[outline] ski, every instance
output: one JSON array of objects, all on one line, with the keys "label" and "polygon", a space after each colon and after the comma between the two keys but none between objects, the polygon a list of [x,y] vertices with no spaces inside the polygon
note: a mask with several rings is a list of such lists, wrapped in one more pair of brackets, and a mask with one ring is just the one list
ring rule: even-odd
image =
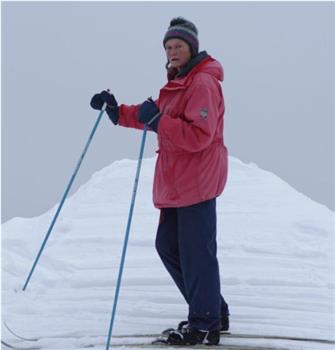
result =
[{"label": "ski", "polygon": [[[167,344],[158,344],[146,343],[130,343],[114,344],[110,345],[110,348],[116,348],[114,349],[120,348],[124,349],[126,347],[130,349],[134,348],[134,349],[138,348],[143,349],[147,348],[149,349],[166,348],[166,347],[170,348],[174,348],[178,349],[188,347],[186,346],[175,346]],[[233,345],[226,345],[218,344],[220,345],[214,346],[215,350],[289,350],[286,348],[271,347],[259,346],[255,346]],[[42,347],[34,346],[22,346],[12,345],[6,342],[1,340],[1,344],[8,349],[17,350],[37,350],[42,349]],[[103,343],[91,344],[87,344],[80,347],[81,349],[94,348],[105,344]],[[208,350],[208,346],[199,344],[192,346],[192,349]]]},{"label": "ski", "polygon": [[[112,347],[121,347],[126,346],[130,348],[144,348],[146,347],[151,348],[178,347],[166,343],[167,334],[156,334],[134,334],[114,335],[113,338],[119,341],[112,345]],[[287,336],[265,335],[260,335],[240,333],[230,333],[226,332],[221,334],[221,343],[226,339],[240,339],[279,340],[298,341],[303,342],[327,344],[335,345],[335,341],[331,340],[312,338],[295,337]],[[5,327],[10,333],[21,341],[19,345],[14,345],[4,341],[1,342],[3,346],[9,349],[28,350],[41,349],[41,347],[37,345],[31,346],[28,342],[36,342],[42,339],[69,338],[79,339],[84,337],[76,335],[59,335],[55,336],[49,335],[33,338],[24,337],[15,332],[4,322]],[[225,345],[219,344],[218,346],[214,346],[214,348],[219,350],[236,349],[251,350],[254,348],[241,345]],[[92,348],[103,345],[103,343],[95,343],[93,340],[90,344],[82,344],[81,348]],[[199,349],[208,349],[208,345],[198,345],[194,346]],[[101,334],[92,336],[92,338],[105,336]],[[257,349],[264,350],[271,349],[269,348],[261,348],[257,345]],[[134,338],[135,342],[132,343],[126,339]],[[26,347],[23,345],[26,340],[28,343]],[[147,342],[139,340],[146,338]],[[179,348],[183,346],[178,346]]]},{"label": "ski", "polygon": [[[114,343],[110,346],[113,348],[148,348],[156,349],[165,348],[187,348],[204,349],[208,350],[209,346],[204,344],[200,344],[192,346],[171,345],[166,342],[167,337],[166,335],[148,334],[139,334],[135,335],[116,335],[112,337],[120,343]],[[225,339],[244,339],[247,341],[248,339],[269,340],[286,340],[306,342],[312,342],[328,344],[335,344],[335,341],[320,339],[290,337],[275,336],[240,334],[229,334],[225,333],[221,338],[221,344],[211,347],[216,350],[288,350],[286,348],[262,345],[255,345],[255,346],[239,344],[224,344]],[[94,348],[98,346],[104,345],[104,343],[90,343],[81,345],[85,348]],[[125,340],[133,338],[135,341],[138,339],[148,338],[147,341],[132,342]]]},{"label": "ski", "polygon": [[[315,338],[294,337],[288,336],[265,335],[260,335],[240,333],[230,333],[224,332],[226,333],[221,333],[221,339],[229,338],[238,339],[254,339],[277,340],[286,340],[295,341],[312,342],[328,344],[335,344],[335,341],[331,340]],[[113,338],[158,338],[163,337],[167,338],[165,334],[135,334],[133,335],[114,335]]]},{"label": "ski", "polygon": [[2,340],[1,339],[1,343],[5,348],[9,349],[18,350],[34,350],[41,349],[41,347],[39,346],[27,346],[15,345],[9,344],[9,343]]},{"label": "ski", "polygon": [[10,328],[4,320],[3,323],[3,324],[5,327],[9,332],[10,333],[17,338],[21,340],[28,341],[38,341],[38,339],[36,338],[27,338],[19,335]]},{"label": "ski", "polygon": [[[331,340],[315,338],[296,337],[290,336],[271,335],[259,334],[233,333],[225,331],[221,333],[221,339],[227,338],[246,339],[255,339],[278,340],[300,341],[307,342],[311,342],[327,344],[335,344],[335,340]],[[162,339],[162,337],[167,337],[172,328],[168,328],[159,334],[155,333],[147,334],[125,334],[113,335],[113,338],[117,339],[138,338],[147,338]],[[3,324],[8,331],[14,336],[19,339],[25,341],[36,342],[41,339],[50,338],[81,338],[77,335],[51,336],[45,336],[28,338],[20,335],[16,332],[11,329],[5,321],[3,321]],[[96,335],[90,335],[93,337],[104,336],[103,334]]]},{"label": "ski", "polygon": [[[208,350],[209,347],[214,349],[212,350],[289,350],[288,348],[278,347],[261,346],[257,345],[253,346],[239,345],[227,345],[221,344],[213,346],[210,346],[203,344],[188,346],[164,344],[164,343],[160,344],[156,344],[148,343],[142,342],[144,343],[133,343],[111,344],[109,348],[119,349],[117,348],[124,349],[159,349],[163,348],[176,349],[183,349],[188,348],[202,350]],[[88,344],[81,347],[83,348],[94,348],[99,346],[106,345],[103,343],[95,344]]]}]

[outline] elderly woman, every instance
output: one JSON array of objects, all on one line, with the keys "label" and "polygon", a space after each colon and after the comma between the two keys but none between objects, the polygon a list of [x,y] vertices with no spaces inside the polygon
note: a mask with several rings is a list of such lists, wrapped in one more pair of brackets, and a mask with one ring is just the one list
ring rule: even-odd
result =
[{"label": "elderly woman", "polygon": [[189,345],[200,344],[217,345],[220,340],[220,331],[229,329],[228,306],[220,292],[220,279],[217,255],[216,230],[216,199],[223,191],[227,177],[227,150],[224,144],[223,133],[225,108],[223,95],[220,83],[223,79],[223,67],[205,51],[199,52],[198,31],[193,23],[183,18],[179,17],[172,20],[163,40],[164,47],[168,61],[166,66],[168,81],[162,88],[156,101],[149,99],[138,105],[118,105],[114,95],[107,90],[94,95],[91,101],[91,107],[100,110],[106,101],[106,111],[113,124],[121,126],[142,129],[146,123],[150,130],[157,133],[159,147],[154,177],[153,200],[155,206],[161,210],[156,240],[156,248],[163,263],[189,306],[188,320],[180,323],[176,329],[170,331],[166,340],[168,344],[179,345]]}]

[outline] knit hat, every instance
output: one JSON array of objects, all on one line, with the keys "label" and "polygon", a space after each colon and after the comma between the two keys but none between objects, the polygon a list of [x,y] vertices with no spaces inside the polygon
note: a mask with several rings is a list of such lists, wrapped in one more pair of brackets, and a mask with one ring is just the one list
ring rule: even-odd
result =
[{"label": "knit hat", "polygon": [[165,48],[165,44],[169,39],[176,38],[180,39],[186,42],[190,46],[191,50],[192,56],[194,56],[198,53],[199,49],[198,35],[198,31],[195,25],[191,22],[181,17],[178,17],[171,20],[169,28],[164,37],[163,44]]}]

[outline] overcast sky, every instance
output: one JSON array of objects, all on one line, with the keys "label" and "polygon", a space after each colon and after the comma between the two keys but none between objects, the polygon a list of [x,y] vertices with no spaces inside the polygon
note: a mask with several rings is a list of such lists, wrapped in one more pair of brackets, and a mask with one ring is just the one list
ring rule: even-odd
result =
[{"label": "overcast sky", "polygon": [[[2,222],[16,216],[29,217],[41,214],[59,202],[98,114],[89,107],[91,95],[109,87],[120,103],[140,103],[149,96],[157,97],[166,80],[165,66],[166,60],[162,44],[162,39],[172,17],[183,16],[195,23],[199,31],[200,49],[205,50],[223,64],[225,71],[224,91],[226,103],[225,128],[225,141],[230,154],[246,162],[251,162],[278,175],[299,191],[334,210],[334,3],[329,2],[121,2],[2,2],[2,190]],[[101,123],[73,187],[72,193],[96,171],[118,159],[138,157],[141,132],[115,126],[106,117]],[[150,133],[146,146],[145,157],[154,157],[157,146],[155,134]]]}]

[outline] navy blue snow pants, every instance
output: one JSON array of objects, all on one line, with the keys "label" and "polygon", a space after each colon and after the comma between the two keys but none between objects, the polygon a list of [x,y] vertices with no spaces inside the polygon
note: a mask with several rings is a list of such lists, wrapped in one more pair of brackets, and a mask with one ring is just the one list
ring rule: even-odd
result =
[{"label": "navy blue snow pants", "polygon": [[229,315],[228,305],[220,293],[220,280],[217,256],[216,229],[216,198],[190,206],[175,208],[162,208],[160,221],[157,232],[156,241],[156,248],[164,264],[189,306],[189,312],[188,319],[190,327],[202,330],[219,330],[221,326],[221,317]]}]

